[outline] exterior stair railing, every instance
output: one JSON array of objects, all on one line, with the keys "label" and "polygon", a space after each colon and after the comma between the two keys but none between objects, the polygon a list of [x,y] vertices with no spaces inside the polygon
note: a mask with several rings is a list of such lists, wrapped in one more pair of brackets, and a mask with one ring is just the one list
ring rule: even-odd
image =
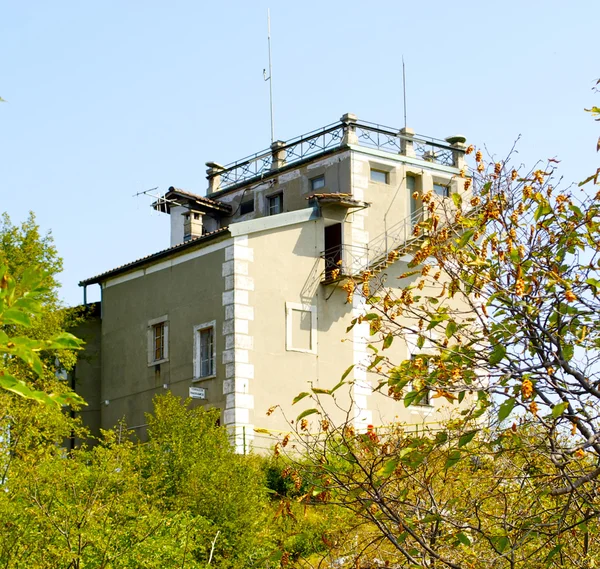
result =
[{"label": "exterior stair railing", "polygon": [[423,239],[422,235],[414,236],[414,227],[425,218],[425,210],[421,208],[385,231],[363,246],[353,245],[341,245],[332,247],[322,252],[321,257],[325,262],[325,268],[321,276],[321,283],[330,284],[349,278],[356,280],[362,280],[367,272],[372,276],[378,274],[401,256],[405,254],[419,242]]}]

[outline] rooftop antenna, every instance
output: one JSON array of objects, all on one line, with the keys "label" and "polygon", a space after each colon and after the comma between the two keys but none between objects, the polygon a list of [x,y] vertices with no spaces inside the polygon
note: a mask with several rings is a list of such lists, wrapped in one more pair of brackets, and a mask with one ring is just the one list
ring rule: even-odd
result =
[{"label": "rooftop antenna", "polygon": [[155,187],[150,189],[138,192],[133,195],[133,197],[138,197],[144,195],[149,197],[155,200],[155,204],[160,208],[160,212],[161,211],[167,212],[167,205],[177,206],[184,205],[175,200],[166,198],[162,195],[154,192],[159,188]]},{"label": "rooftop antenna", "polygon": [[406,130],[407,126],[407,110],[406,99],[406,84],[405,67],[404,58],[402,55],[402,67],[403,75],[402,73],[403,89],[403,96],[404,118],[404,127]]},{"label": "rooftop antenna", "polygon": [[272,81],[272,69],[271,46],[270,19],[270,9],[267,10],[268,38],[268,45],[269,67],[269,74],[267,78],[266,69],[263,69],[263,77],[265,81],[269,81],[270,109],[271,135],[271,143],[273,143],[275,139],[274,130],[273,100]]}]

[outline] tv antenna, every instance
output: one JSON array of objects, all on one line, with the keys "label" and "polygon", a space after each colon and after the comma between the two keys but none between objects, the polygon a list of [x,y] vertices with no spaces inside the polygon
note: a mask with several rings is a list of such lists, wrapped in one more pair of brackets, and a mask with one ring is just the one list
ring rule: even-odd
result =
[{"label": "tv antenna", "polygon": [[144,195],[149,197],[156,201],[151,205],[156,211],[167,212],[167,206],[180,206],[185,204],[180,203],[176,200],[166,198],[162,195],[155,193],[158,187],[153,188],[135,193],[132,197],[138,197]]},{"label": "tv antenna", "polygon": [[269,70],[269,74],[267,78],[266,69],[263,69],[263,77],[265,81],[269,81],[270,112],[271,134],[271,143],[273,143],[275,139],[274,128],[273,99],[272,80],[272,67],[271,44],[270,17],[270,9],[267,10],[268,38],[268,50]]},{"label": "tv antenna", "polygon": [[402,55],[402,72],[403,94],[403,98],[404,120],[404,127],[406,130],[407,126],[407,115],[406,92],[406,82],[405,67],[404,58]]}]

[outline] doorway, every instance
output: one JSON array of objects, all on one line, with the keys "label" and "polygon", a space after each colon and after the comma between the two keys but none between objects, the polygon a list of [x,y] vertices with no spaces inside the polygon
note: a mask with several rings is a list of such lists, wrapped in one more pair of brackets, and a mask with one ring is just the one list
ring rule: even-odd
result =
[{"label": "doorway", "polygon": [[324,254],[325,260],[325,279],[328,280],[332,279],[332,272],[336,269],[341,269],[342,259],[342,223],[336,223],[325,227],[324,238],[324,246],[325,250]]}]

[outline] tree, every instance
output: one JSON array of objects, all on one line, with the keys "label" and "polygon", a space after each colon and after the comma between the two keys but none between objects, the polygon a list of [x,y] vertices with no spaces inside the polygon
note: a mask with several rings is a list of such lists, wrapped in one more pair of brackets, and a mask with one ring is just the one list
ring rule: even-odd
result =
[{"label": "tree", "polygon": [[[63,332],[44,339],[38,339],[18,334],[20,330],[33,327],[32,317],[42,313],[41,300],[47,293],[47,288],[41,284],[45,276],[35,269],[24,271],[18,287],[15,280],[7,275],[7,267],[0,264],[0,354],[3,362],[0,366],[0,387],[15,394],[42,402],[60,405],[69,404],[82,404],[82,399],[67,387],[54,380],[54,390],[36,389],[35,378],[43,379],[47,368],[39,354],[59,350],[76,350],[82,343],[70,334]],[[33,382],[24,379],[34,377]]]},{"label": "tree", "polygon": [[41,236],[33,214],[19,227],[13,225],[5,213],[0,228],[0,348],[2,359],[0,366],[0,386],[20,395],[41,401],[63,404],[82,404],[83,400],[75,394],[62,382],[57,381],[56,372],[60,369],[69,369],[75,363],[76,353],[82,343],[64,331],[78,319],[75,312],[64,309],[58,299],[58,285],[56,275],[62,268],[62,261],[58,256],[50,235]]},{"label": "tree", "polygon": [[[554,187],[556,160],[552,159],[524,173],[512,168],[509,161],[484,160],[482,151],[469,147],[475,159],[471,176],[462,171],[464,192],[453,195],[450,203],[438,201],[432,194],[423,196],[424,218],[415,228],[414,255],[407,276],[414,276],[412,284],[399,290],[388,288],[369,275],[345,288],[352,294],[366,293],[369,311],[351,323],[368,321],[375,346],[370,368],[381,373],[378,388],[410,407],[428,393],[457,407],[451,422],[430,433],[403,431],[355,433],[350,423],[335,424],[323,401],[345,385],[345,378],[333,390],[312,389],[313,409],[298,416],[295,439],[312,460],[301,472],[322,499],[336,501],[370,523],[364,539],[388,547],[386,555],[401,566],[490,567],[592,566],[599,560],[595,538],[600,506],[596,495],[600,470],[600,194]],[[411,360],[394,363],[385,353],[394,341],[416,336],[419,353]],[[319,417],[320,436],[306,436],[309,414]],[[596,174],[581,183],[599,182]]]},{"label": "tree", "polygon": [[269,497],[264,473],[267,468],[259,457],[236,455],[228,441],[226,429],[215,424],[219,414],[214,410],[188,409],[188,404],[169,394],[156,398],[154,414],[148,416],[149,441],[141,445],[132,440],[125,424],[107,431],[93,448],[76,448],[68,452],[58,444],[77,423],[54,406],[37,406],[34,412],[43,414],[31,421],[31,410],[22,405],[14,407],[0,491],[0,565],[7,568],[27,567],[76,569],[84,567],[113,568],[137,567],[151,569],[165,567],[205,568],[210,565],[224,569],[273,568],[299,552],[307,555],[325,548],[321,535],[333,535],[335,530],[324,527],[332,519],[328,514],[304,520],[303,506],[291,504],[282,512],[281,501]]}]

